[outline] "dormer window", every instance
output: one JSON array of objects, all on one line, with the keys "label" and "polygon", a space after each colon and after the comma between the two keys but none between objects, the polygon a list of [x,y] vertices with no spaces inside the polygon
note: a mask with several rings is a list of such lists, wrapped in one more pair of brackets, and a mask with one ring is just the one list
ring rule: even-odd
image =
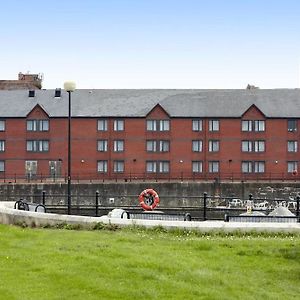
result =
[{"label": "dormer window", "polygon": [[30,98],[35,97],[35,90],[29,90],[28,98],[29,96]]},{"label": "dormer window", "polygon": [[58,88],[56,89],[55,90],[55,98],[60,98],[61,96],[61,90],[62,89]]}]

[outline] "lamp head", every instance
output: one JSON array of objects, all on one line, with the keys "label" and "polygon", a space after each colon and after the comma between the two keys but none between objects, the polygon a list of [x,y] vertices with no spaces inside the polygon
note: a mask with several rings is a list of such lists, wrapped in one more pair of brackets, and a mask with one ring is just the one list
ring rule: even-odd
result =
[{"label": "lamp head", "polygon": [[76,88],[76,83],[72,81],[66,81],[64,84],[64,89],[69,92],[74,92],[74,91]]}]

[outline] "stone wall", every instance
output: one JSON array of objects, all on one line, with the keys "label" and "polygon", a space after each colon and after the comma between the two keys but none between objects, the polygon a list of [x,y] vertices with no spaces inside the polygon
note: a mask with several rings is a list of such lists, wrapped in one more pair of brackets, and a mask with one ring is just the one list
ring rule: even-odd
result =
[{"label": "stone wall", "polygon": [[[173,183],[127,183],[76,184],[72,184],[72,204],[84,205],[95,204],[95,199],[96,191],[99,191],[99,201],[101,206],[118,206],[127,205],[134,206],[138,205],[138,195],[146,188],[152,188],[156,190],[160,197],[161,201],[160,205],[165,207],[188,206],[193,206],[198,203],[199,197],[205,192],[213,196],[228,197],[234,197],[244,199],[248,199],[249,193],[253,194],[254,198],[269,199],[281,199],[290,200],[296,197],[297,193],[300,193],[300,186],[297,182],[289,183],[218,183],[197,183],[193,182]],[[46,199],[46,204],[50,205],[65,204],[66,202],[67,184],[11,184],[0,184],[0,201],[15,201],[21,198],[38,203],[42,201],[42,192],[45,191]]]}]

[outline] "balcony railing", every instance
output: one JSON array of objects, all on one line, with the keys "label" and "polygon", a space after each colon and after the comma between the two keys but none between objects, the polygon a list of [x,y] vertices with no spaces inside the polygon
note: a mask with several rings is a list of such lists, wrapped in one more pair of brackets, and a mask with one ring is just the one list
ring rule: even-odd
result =
[{"label": "balcony railing", "polygon": [[[180,182],[203,181],[219,183],[220,182],[254,182],[252,181],[261,182],[296,182],[300,180],[300,174],[284,173],[253,173],[249,174],[236,172],[229,173],[224,172],[216,173],[193,173],[189,172],[157,173],[141,173],[125,172],[123,173],[114,173],[110,174],[104,173],[74,173],[71,178],[73,183],[88,182],[112,182],[110,181],[119,182],[144,182],[148,181],[155,182],[169,182],[173,181]],[[13,174],[4,172],[0,172],[0,183],[46,183],[67,182],[67,176],[66,174],[58,176],[40,173],[35,175],[27,175],[15,173]]]}]

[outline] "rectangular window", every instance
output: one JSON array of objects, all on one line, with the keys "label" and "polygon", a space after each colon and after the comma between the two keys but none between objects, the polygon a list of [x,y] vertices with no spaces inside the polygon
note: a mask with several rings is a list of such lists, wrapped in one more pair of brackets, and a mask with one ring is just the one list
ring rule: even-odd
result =
[{"label": "rectangular window", "polygon": [[265,150],[265,141],[261,140],[257,140],[259,141],[254,141],[254,152],[264,152]]},{"label": "rectangular window", "polygon": [[5,141],[4,140],[0,140],[0,152],[4,152],[5,150]]},{"label": "rectangular window", "polygon": [[263,120],[255,120],[254,123],[254,131],[259,132],[265,131],[265,121]]},{"label": "rectangular window", "polygon": [[242,131],[252,131],[252,121],[250,120],[242,120]]},{"label": "rectangular window", "polygon": [[209,152],[218,152],[219,150],[219,141],[217,140],[209,140]]},{"label": "rectangular window", "polygon": [[192,164],[192,172],[195,173],[202,173],[203,171],[203,162],[201,161],[193,161]]},{"label": "rectangular window", "polygon": [[155,131],[157,130],[156,127],[157,129],[156,125],[156,123],[157,125],[156,120],[147,120],[146,123],[147,127],[147,131]]},{"label": "rectangular window", "polygon": [[292,120],[288,120],[288,131],[291,132],[297,131],[297,120],[290,119]]},{"label": "rectangular window", "polygon": [[195,131],[202,131],[202,120],[192,120],[192,130]]},{"label": "rectangular window", "polygon": [[0,131],[5,131],[5,121],[4,120],[0,120]]},{"label": "rectangular window", "polygon": [[49,129],[49,120],[27,120],[27,131],[48,131]]},{"label": "rectangular window", "polygon": [[114,120],[114,131],[124,131],[124,120]]},{"label": "rectangular window", "polygon": [[108,150],[108,141],[106,140],[98,140],[97,146],[97,150],[101,152],[107,152]]},{"label": "rectangular window", "polygon": [[293,173],[297,171],[299,169],[297,168],[298,162],[296,161],[290,161],[287,163],[288,173]]},{"label": "rectangular window", "polygon": [[250,161],[242,161],[242,173],[252,173],[252,162]]},{"label": "rectangular window", "polygon": [[123,152],[124,150],[124,140],[115,140],[114,143],[114,152]]},{"label": "rectangular window", "polygon": [[5,166],[4,161],[0,161],[0,172],[4,172],[5,170]]},{"label": "rectangular window", "polygon": [[288,141],[287,144],[288,152],[297,152],[298,145],[297,141]]},{"label": "rectangular window", "polygon": [[108,129],[108,120],[104,119],[99,119],[97,123],[97,127],[98,131],[107,131]]},{"label": "rectangular window", "polygon": [[147,127],[147,131],[169,131],[170,129],[170,121],[168,120],[147,120],[146,123]]},{"label": "rectangular window", "polygon": [[246,141],[242,141],[242,152],[252,152],[252,142],[247,140]]},{"label": "rectangular window", "polygon": [[265,171],[265,162],[261,161],[255,161],[254,164],[254,173],[264,173]]},{"label": "rectangular window", "polygon": [[147,140],[146,143],[146,148],[147,152],[156,152],[157,150],[156,144],[156,140]]},{"label": "rectangular window", "polygon": [[124,161],[114,161],[114,169],[113,169],[115,173],[123,173],[124,171]]},{"label": "rectangular window", "polygon": [[209,161],[209,173],[218,173],[219,171],[219,162],[217,161]]},{"label": "rectangular window", "polygon": [[104,160],[100,160],[102,161],[98,161],[97,164],[97,171],[100,173],[107,173],[108,167],[108,161]]},{"label": "rectangular window", "polygon": [[209,120],[209,131],[219,131],[219,120]]},{"label": "rectangular window", "polygon": [[159,161],[158,163],[159,169],[158,167],[159,173],[169,173],[169,162],[167,161]]},{"label": "rectangular window", "polygon": [[48,152],[49,150],[49,141],[47,140],[28,140],[27,143],[26,148],[28,152]]},{"label": "rectangular window", "polygon": [[160,140],[159,143],[159,152],[169,152],[170,144],[171,143],[167,140]]},{"label": "rectangular window", "polygon": [[193,140],[192,143],[192,151],[195,152],[202,152],[202,147],[203,143],[202,145],[202,140]]},{"label": "rectangular window", "polygon": [[156,173],[156,161],[147,161],[146,164],[146,172],[149,173]]}]

